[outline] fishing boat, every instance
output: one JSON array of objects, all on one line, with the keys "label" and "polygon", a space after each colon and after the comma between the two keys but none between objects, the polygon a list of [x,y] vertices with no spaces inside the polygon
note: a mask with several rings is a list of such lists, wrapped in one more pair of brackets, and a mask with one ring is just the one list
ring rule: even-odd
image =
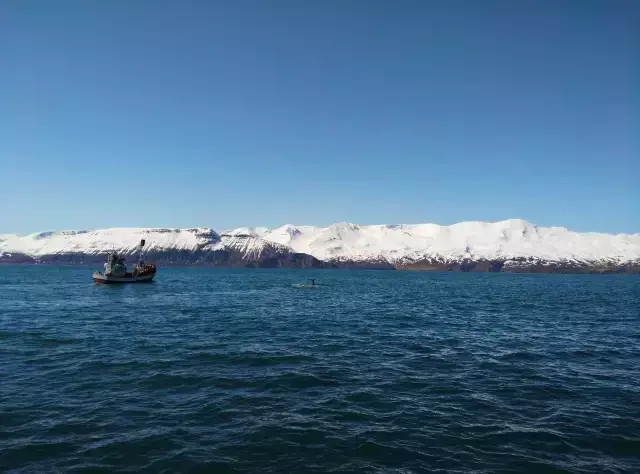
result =
[{"label": "fishing boat", "polygon": [[144,263],[143,250],[146,241],[142,239],[139,246],[138,261],[134,266],[130,273],[127,269],[124,256],[118,254],[114,251],[109,254],[107,262],[104,265],[104,272],[96,271],[93,275],[93,279],[96,283],[113,284],[151,282],[156,274],[156,266],[153,264]]}]

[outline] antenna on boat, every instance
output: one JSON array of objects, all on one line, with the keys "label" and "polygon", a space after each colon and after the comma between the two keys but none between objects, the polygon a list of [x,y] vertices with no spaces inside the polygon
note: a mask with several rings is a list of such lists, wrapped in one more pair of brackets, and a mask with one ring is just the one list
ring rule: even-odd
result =
[{"label": "antenna on boat", "polygon": [[140,240],[139,248],[138,263],[141,264],[143,263],[143,250],[145,243],[146,242],[144,238]]}]

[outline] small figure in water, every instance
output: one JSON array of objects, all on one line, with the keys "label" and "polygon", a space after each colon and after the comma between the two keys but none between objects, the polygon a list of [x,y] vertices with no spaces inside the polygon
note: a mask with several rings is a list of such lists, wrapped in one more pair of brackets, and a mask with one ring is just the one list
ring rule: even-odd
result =
[{"label": "small figure in water", "polygon": [[315,279],[310,279],[311,283],[311,286],[316,286]]}]

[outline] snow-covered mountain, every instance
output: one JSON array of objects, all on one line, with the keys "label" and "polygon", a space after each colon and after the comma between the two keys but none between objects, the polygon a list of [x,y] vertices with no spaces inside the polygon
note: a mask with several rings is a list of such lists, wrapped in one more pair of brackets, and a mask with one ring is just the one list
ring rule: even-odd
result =
[{"label": "snow-covered mountain", "polygon": [[523,220],[513,219],[494,223],[480,222],[464,222],[448,226],[429,224],[403,225],[377,225],[363,226],[346,223],[335,224],[325,228],[285,226],[267,231],[257,230],[256,235],[266,240],[289,246],[299,252],[310,254],[321,260],[332,262],[385,262],[397,268],[441,267],[461,263],[496,262],[503,266],[517,267],[523,262],[540,265],[598,266],[640,264],[640,234],[624,234],[580,233],[557,227],[539,227]]},{"label": "snow-covered mountain", "polygon": [[286,225],[278,228],[241,228],[218,232],[209,228],[187,229],[140,229],[122,228],[86,231],[47,232],[23,236],[0,234],[0,260],[30,258],[46,261],[91,260],[111,250],[132,254],[141,238],[146,238],[148,257],[164,263],[208,263],[220,265],[281,266],[322,266],[476,271],[597,272],[622,271],[640,271],[640,234],[624,234],[580,233],[557,227],[539,227],[526,221],[514,219],[494,223],[478,222],[464,222],[448,226],[429,224],[403,225],[360,225],[341,223],[325,227],[299,226]]},{"label": "snow-covered mountain", "polygon": [[299,255],[289,247],[245,233],[240,229],[230,232],[219,233],[209,228],[173,229],[113,228],[91,231],[66,231],[37,233],[24,236],[0,234],[0,261],[59,263],[87,263],[105,260],[105,253],[113,251],[126,255],[136,254],[141,239],[146,239],[145,254],[148,260],[169,264],[207,264],[231,266],[296,267],[322,266],[322,263],[307,255]]}]

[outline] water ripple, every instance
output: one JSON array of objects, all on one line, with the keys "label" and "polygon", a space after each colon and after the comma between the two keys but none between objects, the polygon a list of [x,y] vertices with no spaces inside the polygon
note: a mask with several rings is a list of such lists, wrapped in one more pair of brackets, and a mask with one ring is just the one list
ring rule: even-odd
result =
[{"label": "water ripple", "polygon": [[[153,285],[101,288],[88,282],[89,269],[77,267],[0,267],[0,472],[125,472],[398,473],[447,472],[640,473],[640,282],[637,278],[616,276],[500,275],[385,272],[165,269]],[[291,285],[312,276],[326,284],[313,291]]]}]

